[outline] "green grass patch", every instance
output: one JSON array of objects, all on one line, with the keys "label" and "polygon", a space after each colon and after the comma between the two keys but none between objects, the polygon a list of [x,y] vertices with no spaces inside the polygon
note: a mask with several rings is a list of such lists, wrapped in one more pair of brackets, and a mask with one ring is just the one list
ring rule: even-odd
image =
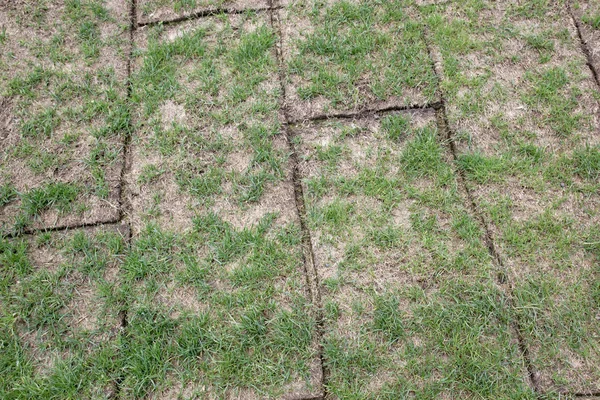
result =
[{"label": "green grass patch", "polygon": [[21,198],[22,204],[22,209],[25,215],[29,217],[39,216],[44,211],[50,208],[54,208],[62,212],[66,212],[70,210],[73,203],[81,190],[76,185],[61,183],[51,183],[43,187],[31,190],[22,194]]},{"label": "green grass patch", "polygon": [[385,100],[397,97],[404,104],[413,102],[411,90],[419,91],[418,97],[431,100],[435,93],[435,75],[430,67],[420,24],[410,19],[402,9],[403,5],[401,1],[386,4],[370,1],[351,2],[343,1],[326,6],[318,2],[309,1],[289,7],[287,16],[292,22],[296,18],[302,18],[313,27],[309,32],[284,44],[292,47],[294,56],[287,61],[289,73],[303,80],[294,89],[301,101],[309,101],[321,97],[327,100],[326,108],[339,109],[365,106],[367,100]]}]

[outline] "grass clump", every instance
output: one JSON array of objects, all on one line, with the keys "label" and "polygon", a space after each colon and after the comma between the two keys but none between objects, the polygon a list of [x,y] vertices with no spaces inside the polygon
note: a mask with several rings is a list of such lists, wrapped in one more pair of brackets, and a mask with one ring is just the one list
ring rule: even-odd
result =
[{"label": "grass clump", "polygon": [[583,178],[588,179],[593,182],[597,182],[600,178],[600,146],[592,146],[586,145],[584,148],[576,149],[573,154],[573,161],[576,173]]},{"label": "grass clump", "polygon": [[410,129],[409,122],[404,116],[397,114],[387,116],[383,119],[381,125],[388,138],[395,141],[399,141],[404,139],[410,133]]},{"label": "grass clump", "polygon": [[488,157],[484,155],[476,153],[471,154],[461,154],[457,161],[458,166],[466,173],[468,178],[483,184],[491,182],[503,182],[507,174],[510,173],[510,164],[506,162],[503,158],[495,157]]},{"label": "grass clump", "polygon": [[33,189],[22,194],[21,198],[22,204],[22,209],[25,215],[29,217],[38,216],[42,212],[50,208],[55,208],[62,212],[66,212],[70,210],[80,191],[76,185],[65,183],[51,183],[39,188]]},{"label": "grass clump", "polygon": [[13,201],[17,196],[17,192],[13,185],[10,183],[6,183],[1,185],[0,186],[0,207],[1,207]]},{"label": "grass clump", "polygon": [[539,105],[545,106],[544,119],[557,134],[562,137],[567,137],[571,135],[579,129],[579,125],[583,122],[583,114],[574,112],[577,105],[576,97],[578,93],[568,87],[569,80],[571,79],[564,68],[555,67],[536,74],[530,73],[525,76],[532,83],[533,89],[530,93],[523,96],[524,102],[533,107],[539,107]]},{"label": "grass clump", "polygon": [[587,24],[591,26],[593,29],[598,30],[600,29],[600,14],[587,14],[582,17],[582,21]]},{"label": "grass clump", "polygon": [[407,142],[400,158],[404,171],[408,174],[414,176],[424,176],[438,174],[441,169],[448,169],[442,157],[443,151],[437,139],[436,131],[432,129],[426,128],[421,130],[416,131],[413,138]]}]

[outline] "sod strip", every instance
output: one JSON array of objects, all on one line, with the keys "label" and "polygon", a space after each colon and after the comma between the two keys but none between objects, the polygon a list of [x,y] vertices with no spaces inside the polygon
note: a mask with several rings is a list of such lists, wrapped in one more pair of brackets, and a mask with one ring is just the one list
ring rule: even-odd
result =
[{"label": "sod strip", "polygon": [[279,90],[274,45],[277,39],[265,13],[208,17],[164,26],[147,26],[136,31],[136,57],[132,83],[132,100],[137,108],[132,146],[132,167],[127,179],[131,194],[132,213],[129,217],[134,235],[132,252],[124,264],[123,279],[130,289],[128,316],[129,352],[124,355],[128,366],[120,390],[126,398],[150,397],[278,398],[314,395],[319,389],[320,370],[314,337],[315,323],[304,272],[301,231],[296,211],[285,135],[280,128],[278,113]]},{"label": "sod strip", "polygon": [[95,0],[73,1],[2,2],[0,10],[0,232],[11,233],[34,229],[115,221],[118,217],[119,174],[122,166],[121,145],[129,125],[129,114],[125,99],[128,11],[126,5]]},{"label": "sod strip", "polygon": [[137,57],[135,61],[132,100],[137,105],[135,134],[132,140],[132,170],[128,180],[134,212],[131,220],[135,230],[139,230],[147,221],[155,221],[164,227],[185,230],[192,227],[191,218],[201,212],[228,210],[224,216],[237,226],[259,221],[266,208],[293,215],[293,207],[288,209],[286,200],[280,201],[288,184],[286,138],[281,132],[278,114],[278,100],[277,67],[274,52],[275,34],[268,25],[268,16],[259,14],[204,18],[175,25],[140,28],[136,34]]},{"label": "sod strip", "polygon": [[0,239],[0,331],[2,347],[0,362],[3,367],[3,375],[0,381],[0,398],[109,398],[115,394],[117,379],[121,365],[119,355],[121,349],[119,312],[119,265],[125,251],[125,229],[117,228],[93,228],[61,232],[44,233],[15,239]]},{"label": "sod strip", "polygon": [[363,1],[335,1],[323,2],[303,0],[286,3],[280,13],[283,44],[282,53],[286,70],[287,108],[293,120],[340,112],[354,112],[369,108],[382,108],[425,105],[436,100],[434,75],[423,38],[422,26],[413,17],[408,2],[398,0],[389,2]]},{"label": "sod strip", "polygon": [[300,158],[308,220],[321,288],[324,319],[323,357],[328,374],[325,391],[334,398],[478,398],[528,398],[533,395],[526,382],[526,372],[510,327],[510,311],[506,306],[507,298],[494,282],[496,271],[482,238],[483,234],[476,221],[468,212],[465,201],[438,135],[433,112],[404,112],[353,120],[330,120],[296,125],[293,131]]},{"label": "sod strip", "polygon": [[126,373],[120,386],[124,398],[165,398],[181,396],[192,397],[257,399],[299,397],[313,393],[319,389],[319,366],[313,338],[315,323],[306,293],[306,281],[303,272],[300,228],[296,222],[278,225],[275,214],[266,213],[259,223],[238,228],[224,221],[219,214],[212,213],[195,219],[195,231],[185,234],[164,230],[150,223],[134,240],[132,252],[125,261],[123,272],[128,289],[128,347],[123,354]]},{"label": "sod strip", "polygon": [[564,4],[520,2],[477,2],[422,8],[435,51],[439,55],[448,115],[456,146],[458,167],[462,169],[477,206],[490,226],[496,248],[509,272],[509,279],[513,287],[513,317],[518,319],[535,374],[534,379],[541,391],[583,393],[597,390],[600,381],[599,277],[600,153],[598,130],[598,90],[580,45],[576,28]]}]

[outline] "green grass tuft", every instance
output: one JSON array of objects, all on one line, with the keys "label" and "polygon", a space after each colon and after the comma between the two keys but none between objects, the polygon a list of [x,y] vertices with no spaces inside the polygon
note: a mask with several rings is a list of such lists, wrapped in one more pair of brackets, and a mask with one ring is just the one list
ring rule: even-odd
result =
[{"label": "green grass tuft", "polygon": [[81,190],[76,185],[64,183],[51,183],[39,188],[33,189],[22,194],[21,198],[22,204],[21,208],[26,216],[33,217],[50,208],[55,208],[63,213],[70,210],[73,203]]}]

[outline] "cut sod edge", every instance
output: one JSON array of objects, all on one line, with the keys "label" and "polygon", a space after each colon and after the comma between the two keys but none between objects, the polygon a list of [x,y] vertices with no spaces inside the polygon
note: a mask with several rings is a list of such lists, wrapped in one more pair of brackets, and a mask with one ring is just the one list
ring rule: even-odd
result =
[{"label": "cut sod edge", "polygon": [[319,121],[334,119],[360,119],[375,115],[387,113],[395,111],[412,111],[431,110],[435,110],[441,106],[441,102],[437,101],[436,102],[424,104],[413,104],[402,106],[395,105],[376,108],[369,108],[369,107],[353,112],[344,112],[328,114],[319,114],[311,117],[287,120],[287,125],[296,125],[304,122]]},{"label": "cut sod edge", "polygon": [[[127,176],[130,174],[132,161],[130,148],[131,146],[133,126],[131,119],[129,117],[128,130],[124,138],[123,151],[123,165],[120,176],[119,195],[119,218],[120,222],[124,221],[131,215],[132,207],[130,200],[128,196],[129,192],[127,185]],[[137,0],[130,0],[130,5],[129,14],[130,19],[129,30],[129,46],[127,60],[127,103],[131,113],[131,98],[133,90],[131,78],[132,74],[132,66],[135,32],[137,28]],[[127,341],[128,337],[127,333],[128,327],[128,312],[127,307],[123,304],[119,304],[119,315],[118,313],[120,329],[118,334],[123,341]],[[122,371],[116,376],[112,399],[120,398],[121,392],[121,387],[125,377]],[[126,221],[127,231],[126,244],[128,248],[131,248],[132,240],[132,233],[131,224],[129,220]]]},{"label": "cut sod edge", "polygon": [[594,391],[591,391],[575,392],[576,393],[561,391],[558,392],[560,395],[578,397],[593,398],[597,397],[600,398],[600,390],[592,390]]},{"label": "cut sod edge", "polygon": [[96,221],[92,222],[71,224],[61,225],[50,227],[35,228],[22,230],[23,231],[4,233],[0,234],[0,237],[7,239],[12,239],[26,235],[36,235],[41,233],[67,231],[80,229],[84,228],[88,228],[121,225],[121,218],[116,218],[104,221]]},{"label": "cut sod edge", "polygon": [[247,9],[225,8],[218,8],[203,10],[190,14],[166,20],[154,20],[139,22],[135,22],[137,28],[156,25],[160,24],[164,25],[168,25],[187,21],[197,19],[220,15],[229,15],[244,14],[250,12],[268,12],[272,10],[278,10],[282,8],[282,6],[273,6],[269,5],[268,7],[251,8]]},{"label": "cut sod edge", "polygon": [[592,54],[588,46],[586,41],[583,36],[582,31],[581,25],[578,19],[575,15],[572,9],[570,0],[566,4],[568,13],[570,16],[576,29],[580,44],[581,50],[585,55],[586,59],[586,63],[591,72],[597,87],[600,91],[600,79],[597,71],[593,64]]},{"label": "cut sod edge", "polygon": [[304,272],[308,293],[315,312],[316,328],[315,342],[318,348],[318,356],[321,372],[319,394],[300,398],[305,399],[327,399],[327,381],[329,374],[324,358],[323,338],[324,334],[324,320],[319,278],[318,272],[316,267],[311,235],[306,223],[306,210],[299,166],[298,153],[294,145],[294,135],[288,127],[289,115],[287,109],[282,50],[282,35],[279,20],[275,15],[280,7],[274,5],[274,0],[268,0],[269,17],[272,29],[277,32],[279,39],[275,46],[281,94],[280,109],[283,115],[284,123],[283,129],[289,149],[296,209],[302,232],[302,239]]},{"label": "cut sod edge", "polygon": [[132,74],[132,66],[135,30],[137,29],[137,0],[130,0],[129,46],[126,64],[127,74],[127,80],[126,85],[127,95],[126,99],[130,114],[128,122],[128,128],[123,140],[123,152],[122,150],[123,166],[120,174],[119,197],[119,219],[123,220],[131,215],[132,206],[128,196],[129,192],[126,179],[130,172],[132,163],[130,150],[132,138],[133,124],[131,120],[132,110],[131,98],[133,90],[131,78]]}]

